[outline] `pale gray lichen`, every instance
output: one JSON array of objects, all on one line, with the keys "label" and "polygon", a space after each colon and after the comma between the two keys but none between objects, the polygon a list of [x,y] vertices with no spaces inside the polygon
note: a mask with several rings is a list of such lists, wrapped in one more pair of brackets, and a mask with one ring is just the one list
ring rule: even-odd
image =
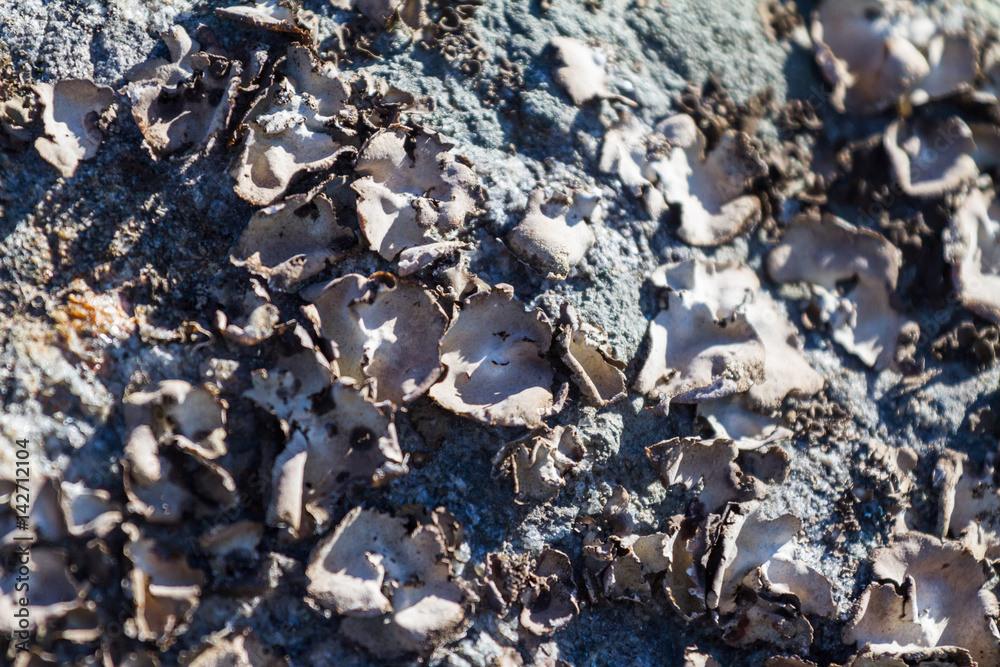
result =
[{"label": "pale gray lichen", "polygon": [[873,582],[863,593],[843,634],[844,643],[869,647],[873,651],[902,657],[928,648],[951,647],[968,651],[979,665],[997,664],[1000,659],[1000,636],[995,620],[1000,613],[996,597],[988,590],[986,576],[976,558],[961,546],[942,542],[934,537],[914,532],[893,536],[889,545],[875,550],[872,555]]},{"label": "pale gray lichen", "polygon": [[208,151],[213,147],[220,133],[227,129],[235,102],[241,86],[245,86],[259,73],[250,68],[244,77],[243,63],[227,54],[219,47],[204,48],[180,26],[175,26],[161,35],[170,52],[170,59],[152,58],[133,67],[126,76],[130,82],[125,91],[132,103],[132,115],[145,140],[144,144],[154,159]]},{"label": "pale gray lichen", "polygon": [[521,303],[514,299],[513,290],[509,285],[501,284],[470,296],[457,306],[440,345],[441,362],[447,369],[441,381],[430,389],[429,395],[440,405],[456,413],[489,424],[537,427],[553,408],[553,372],[546,358],[551,342],[552,330],[547,318],[540,310],[526,311]]},{"label": "pale gray lichen", "polygon": [[283,291],[289,291],[318,273],[341,257],[354,240],[354,234],[339,223],[333,202],[328,195],[321,191],[310,194],[292,195],[255,213],[230,253],[230,258],[234,265],[243,267],[267,280],[270,287]]},{"label": "pale gray lichen", "polygon": [[[809,284],[819,308],[821,318],[830,326],[833,339],[869,366],[879,369],[898,364],[898,351],[902,343],[919,338],[919,328],[892,306],[892,296],[897,284],[902,253],[877,232],[857,227],[831,214],[820,216],[802,215],[793,220],[782,239],[767,258],[768,274],[779,283],[804,282]],[[837,284],[842,281],[854,281],[843,294]]]},{"label": "pale gray lichen", "polygon": [[351,185],[358,195],[357,208],[361,229],[371,246],[383,257],[391,260],[405,250],[450,239],[464,227],[467,218],[478,211],[474,197],[478,180],[467,160],[451,152],[451,147],[440,136],[420,131],[414,139],[412,153],[407,150],[408,133],[404,127],[393,127],[378,131],[362,147],[355,169],[360,178]]},{"label": "pale gray lichen", "polygon": [[340,374],[362,382],[371,381],[375,401],[387,401],[397,406],[411,402],[426,392],[439,378],[443,370],[438,347],[449,321],[434,294],[420,285],[383,273],[366,278],[357,274],[348,274],[326,284],[313,287],[302,294],[313,303],[305,308],[307,316],[313,320],[316,332],[334,345]]},{"label": "pale gray lichen", "polygon": [[945,30],[929,16],[924,8],[907,0],[838,0],[822,2],[813,16],[811,30],[817,62],[826,78],[834,87],[832,102],[838,110],[856,113],[872,113],[888,108],[904,97],[916,104],[945,97],[971,88],[977,75],[978,49],[969,34],[952,34]]},{"label": "pale gray lichen", "polygon": [[535,190],[529,199],[528,210],[521,222],[512,229],[507,238],[512,250],[521,258],[538,271],[553,279],[565,279],[596,241],[596,237],[588,222],[599,215],[600,194],[574,191],[566,195],[561,194],[546,198],[543,190]]},{"label": "pale gray lichen", "polygon": [[952,266],[952,277],[959,297],[963,305],[980,315],[995,322],[1000,322],[1000,204],[978,190],[974,190],[963,199],[944,236],[946,258]]},{"label": "pale gray lichen", "polygon": [[330,63],[319,63],[305,46],[292,45],[279,65],[277,78],[254,103],[241,126],[244,137],[241,151],[231,166],[230,173],[236,181],[235,190],[238,195],[256,205],[271,205],[284,194],[294,178],[302,173],[331,168],[340,156],[353,151],[352,147],[344,145],[333,128],[340,114],[348,112],[349,87],[345,79]]},{"label": "pale gray lichen", "polygon": [[357,507],[350,511],[333,533],[319,544],[312,555],[306,572],[308,593],[320,604],[342,616],[341,631],[349,640],[360,645],[378,659],[396,660],[413,655],[427,655],[435,646],[463,635],[469,623],[468,614],[478,598],[465,580],[458,575],[450,553],[459,546],[461,531],[443,508],[415,521],[415,527],[408,527],[406,518]]},{"label": "pale gray lichen", "polygon": [[96,85],[93,81],[82,79],[66,79],[51,83],[37,83],[33,87],[43,108],[42,115],[45,135],[36,139],[35,148],[44,159],[58,169],[64,178],[71,178],[75,173],[80,161],[93,158],[104,138],[100,125],[101,117],[110,110],[114,102],[114,93],[110,87]]}]

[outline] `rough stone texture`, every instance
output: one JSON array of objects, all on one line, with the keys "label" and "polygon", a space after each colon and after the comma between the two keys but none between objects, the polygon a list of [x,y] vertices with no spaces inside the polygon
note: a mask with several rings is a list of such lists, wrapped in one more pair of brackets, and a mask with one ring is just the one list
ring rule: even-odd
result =
[{"label": "rough stone texture", "polygon": [[[646,326],[658,308],[645,275],[663,261],[678,261],[697,254],[647,218],[639,203],[596,168],[605,122],[615,117],[608,102],[578,110],[553,82],[549,38],[560,34],[603,46],[613,92],[636,99],[643,120],[655,122],[673,110],[687,80],[701,85],[713,72],[738,102],[770,89],[777,103],[796,98],[818,101],[830,141],[862,138],[885,127],[886,118],[843,118],[822,104],[823,86],[808,50],[781,46],[765,38],[755,0],[603,0],[595,13],[576,0],[555,0],[544,17],[536,0],[486,0],[473,24],[487,53],[481,79],[496,77],[499,55],[522,67],[523,89],[497,91],[511,113],[485,104],[483,92],[438,53],[410,43],[400,32],[380,37],[381,58],[344,66],[368,70],[404,90],[436,98],[437,110],[420,121],[450,139],[477,169],[488,197],[474,234],[478,247],[473,265],[487,281],[512,283],[519,299],[557,315],[562,299],[574,303],[583,319],[607,329],[617,355],[630,360],[630,381],[644,357]],[[218,340],[205,347],[186,321],[208,329],[226,293],[243,294],[247,275],[229,265],[228,252],[254,210],[233,194],[225,148],[192,163],[151,162],[140,146],[142,138],[120,96],[118,117],[95,158],[81,164],[74,179],[64,180],[33,151],[0,154],[0,442],[26,437],[51,466],[94,486],[113,487],[124,434],[120,400],[126,389],[172,378],[201,381],[225,359],[240,362],[231,386],[243,387],[256,362]],[[539,550],[544,544],[579,555],[575,518],[599,513],[613,486],[622,485],[634,496],[641,531],[651,532],[684,507],[681,495],[663,490],[643,448],[692,431],[693,408],[677,405],[667,418],[654,416],[634,391],[626,400],[598,410],[576,402],[550,422],[578,426],[591,454],[586,464],[551,505],[514,505],[510,482],[492,479],[490,461],[502,444],[522,435],[517,429],[493,429],[447,416],[441,443],[425,442],[414,426],[419,410],[397,421],[402,449],[416,455],[409,476],[353,500],[365,503],[446,505],[465,527],[476,564],[490,551]],[[960,363],[928,361],[928,370],[940,371],[923,383],[902,384],[899,375],[871,372],[819,333],[807,333],[806,358],[827,378],[826,396],[850,410],[849,420],[827,444],[811,446],[802,438],[787,446],[792,466],[787,482],[773,489],[764,505],[769,517],[790,510],[804,520],[800,557],[832,579],[841,621],[819,624],[815,655],[841,661],[848,653],[839,638],[843,620],[864,582],[855,573],[873,547],[886,541],[888,529],[878,498],[866,504],[843,545],[826,538],[845,519],[837,505],[859,479],[853,464],[872,442],[912,446],[920,454],[948,447],[980,457],[996,444],[969,431],[968,414],[996,401],[1000,366],[974,373]],[[125,71],[152,53],[165,51],[156,34],[178,21],[190,30],[204,22],[225,41],[262,37],[212,17],[211,8],[229,3],[176,0],[76,1],[0,0],[0,56],[35,82],[85,76],[120,89]],[[589,607],[554,638],[562,658],[576,665],[677,665],[685,647],[696,641],[725,665],[762,665],[769,651],[737,652],[686,627],[663,611],[620,605]],[[600,188],[607,212],[594,249],[565,282],[543,280],[508,253],[499,240],[519,219],[535,187],[568,184]],[[109,323],[91,356],[70,349],[65,328],[52,318],[80,292],[79,277],[96,293],[118,292],[127,310],[161,332],[117,336]],[[266,646],[279,648],[306,665],[316,636],[331,637],[337,624],[301,604],[289,609],[262,608],[248,619]],[[513,629],[484,611],[465,639],[432,655],[433,665],[488,665]],[[234,603],[212,598],[203,602],[180,646],[195,646],[202,633],[242,614]],[[939,307],[917,304],[908,314],[920,323],[927,346],[962,309],[953,301]],[[254,452],[261,416],[242,406],[234,407],[230,440]],[[753,234],[711,254],[718,260],[738,259],[757,269],[767,246]],[[321,0],[309,0],[303,5],[319,14],[321,43],[331,35],[338,13]],[[337,265],[337,275],[387,268],[372,252]],[[859,225],[876,227],[878,223],[846,205],[834,211]],[[195,527],[152,533],[178,543],[197,534]],[[276,295],[285,316],[294,318],[299,301]],[[335,664],[368,665],[364,658],[347,651]],[[304,551],[272,542],[269,547],[302,560]],[[187,332],[188,342],[168,341],[165,329]],[[908,267],[901,278],[904,291],[919,269]],[[793,322],[801,315],[796,300],[787,301]],[[765,121],[759,132],[767,140],[775,128]]]}]

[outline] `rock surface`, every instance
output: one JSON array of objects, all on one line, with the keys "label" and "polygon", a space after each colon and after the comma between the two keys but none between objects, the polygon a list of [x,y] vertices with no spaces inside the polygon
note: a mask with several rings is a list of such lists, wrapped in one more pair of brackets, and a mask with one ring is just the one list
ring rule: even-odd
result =
[{"label": "rock surface", "polygon": [[[151,160],[122,93],[128,71],[151,55],[167,56],[158,34],[179,23],[192,34],[202,24],[228,49],[246,40],[282,44],[284,39],[216,18],[217,0],[119,0],[85,3],[68,0],[0,0],[0,101],[34,84],[81,77],[115,89],[119,113],[104,126],[105,142],[66,179],[33,150],[0,152],[0,450],[26,438],[36,475],[53,474],[126,500],[118,464],[128,437],[122,397],[169,379],[213,383],[230,399],[227,445],[243,466],[236,509],[198,514],[176,526],[143,526],[142,543],[195,544],[206,528],[240,519],[264,520],[274,456],[285,437],[268,414],[236,398],[251,387],[251,371],[274,366],[214,331],[216,310],[247,317],[248,272],[232,265],[228,255],[257,209],[238,197],[226,172],[237,148],[221,146],[196,161]],[[883,135],[890,115],[858,117],[836,113],[809,46],[770,37],[756,0],[483,0],[468,29],[478,37],[453,48],[422,45],[401,27],[376,36],[378,58],[341,54],[341,71],[376,76],[415,98],[431,97],[435,109],[419,116],[421,127],[439,133],[473,164],[484,198],[469,235],[471,268],[489,285],[510,283],[518,300],[557,319],[563,301],[573,304],[581,320],[603,329],[631,384],[648,352],[647,327],[660,308],[649,275],[658,265],[695,258],[740,262],[759,272],[772,244],[768,223],[707,254],[676,239],[676,222],[652,220],[640,200],[598,168],[605,133],[618,118],[621,102],[609,97],[577,107],[556,82],[551,39],[565,36],[603,48],[611,94],[636,102],[631,112],[651,127],[689,102],[689,85],[725,90],[737,116],[766,105],[751,133],[765,146],[781,145],[789,101],[812,104],[830,163],[834,149]],[[932,463],[946,447],[981,461],[996,450],[997,435],[974,427],[969,417],[999,403],[1000,363],[978,369],[931,354],[931,343],[950,332],[966,313],[946,282],[931,295],[923,288],[934,272],[902,233],[903,263],[897,290],[903,312],[922,329],[914,354],[925,366],[877,372],[850,356],[821,329],[805,331],[804,357],[827,381],[821,396],[786,404],[780,417],[796,431],[783,445],[790,461],[785,482],[771,486],[759,509],[769,520],[792,511],[802,522],[794,557],[831,580],[835,614],[815,621],[809,660],[845,663],[853,652],[840,638],[853,604],[868,582],[862,563],[893,533],[892,501],[874,452],[908,446],[920,457],[912,503],[919,511],[933,504]],[[525,437],[525,429],[481,424],[438,409],[425,397],[395,415],[395,428],[411,472],[387,485],[355,490],[327,522],[334,527],[352,507],[446,506],[464,529],[466,579],[493,553],[517,554],[555,548],[579,561],[584,518],[599,516],[617,486],[628,490],[638,534],[654,533],[687,508],[691,494],[662,486],[644,448],[696,430],[695,406],[677,404],[663,417],[634,390],[623,400],[596,408],[572,394],[566,408],[545,420],[550,427],[576,427],[589,455],[547,504],[515,504],[512,482],[496,476],[491,461],[504,444]],[[518,644],[517,614],[500,617],[481,607],[464,638],[439,648],[426,660],[432,665],[487,667],[515,645],[539,664],[553,654],[572,665],[677,665],[694,642],[722,665],[762,665],[776,652],[764,644],[735,649],[710,630],[684,624],[662,607],[592,601],[581,593],[580,613],[550,638]],[[265,652],[286,655],[293,665],[332,664],[366,667],[380,663],[333,637],[340,622],[295,596],[267,598],[252,608],[224,593],[211,593],[183,613],[188,629],[162,657],[170,665],[222,627],[248,626]],[[524,217],[531,193],[539,189],[601,193],[602,221],[592,225],[596,242],[564,280],[551,280],[510,254],[502,241]],[[832,213],[898,241],[881,223],[913,219],[922,209],[893,190],[876,205],[856,179],[844,177],[830,193]],[[305,588],[304,564],[317,541],[287,542],[270,528],[259,551],[283,586]],[[302,7],[315,13],[318,51],[333,55],[339,27],[354,12],[334,2],[305,0]],[[191,551],[184,572],[204,590],[271,589],[245,572],[213,572],[205,585],[189,568],[211,572],[208,556]],[[350,254],[318,272],[316,279],[397,269],[368,251]],[[797,324],[808,318],[808,295],[801,287],[765,284]],[[122,562],[97,586],[113,603],[125,605]],[[872,169],[866,187],[892,186],[889,167],[860,159],[852,173]],[[300,317],[298,296],[271,291],[283,323]],[[128,616],[102,619],[107,637],[127,634]],[[48,647],[66,661],[90,654],[66,642]],[[792,198],[770,202],[774,218],[805,205]],[[1000,27],[1000,11],[981,0],[983,19]],[[798,7],[807,22],[814,2]],[[571,378],[556,373],[554,391]],[[128,639],[132,650],[151,648]]]}]

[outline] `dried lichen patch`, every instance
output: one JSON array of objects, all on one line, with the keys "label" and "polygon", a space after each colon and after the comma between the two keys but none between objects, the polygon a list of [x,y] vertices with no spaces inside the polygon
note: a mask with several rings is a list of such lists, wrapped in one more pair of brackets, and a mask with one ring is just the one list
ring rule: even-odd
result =
[{"label": "dried lichen patch", "polygon": [[469,297],[458,310],[440,342],[441,362],[447,369],[444,378],[430,389],[429,395],[442,406],[454,412],[491,424],[537,427],[553,406],[552,382],[554,374],[545,357],[551,344],[551,326],[541,311],[529,312],[514,298],[512,287],[502,284]]},{"label": "dried lichen patch", "polygon": [[347,113],[350,94],[347,82],[330,64],[317,62],[308,49],[294,44],[278,66],[280,72],[277,79],[253,105],[242,126],[244,137],[242,150],[231,166],[230,174],[237,180],[234,189],[239,196],[256,205],[268,205],[279,199],[297,175],[327,169],[334,165],[340,155],[354,149],[339,142],[334,128],[341,112]]},{"label": "dried lichen patch", "polygon": [[767,452],[758,454],[759,463],[764,463],[764,458],[771,459],[759,468],[767,473],[752,474],[750,470],[744,471],[738,463],[739,449],[733,441],[724,439],[708,440],[698,440],[687,438],[675,438],[647,447],[646,453],[657,469],[664,486],[680,485],[686,490],[691,490],[700,484],[698,498],[708,512],[718,511],[726,504],[764,498],[768,482],[783,481],[787,470],[788,458],[779,448],[773,448]]},{"label": "dried lichen patch", "polygon": [[284,449],[276,458],[272,471],[272,495],[268,510],[268,522],[272,525],[287,528],[293,537],[301,537],[330,523],[330,510],[339,498],[356,486],[378,486],[407,473],[406,457],[399,447],[392,411],[375,405],[368,391],[348,377],[334,381],[329,363],[310,346],[284,358],[278,367],[255,374],[253,391],[247,393],[251,399],[272,411],[281,422],[287,437]]},{"label": "dried lichen patch", "polygon": [[613,403],[625,397],[627,393],[626,377],[623,371],[627,365],[624,361],[617,359],[610,347],[607,334],[600,327],[582,321],[573,307],[569,304],[563,304],[558,325],[557,341],[562,351],[561,356],[564,363],[572,370],[574,380],[587,400],[594,405],[603,406]]},{"label": "dried lichen patch", "polygon": [[201,571],[189,566],[182,555],[170,554],[162,545],[142,536],[139,528],[133,524],[125,524],[124,528],[129,540],[125,548],[125,554],[133,564],[129,579],[132,595],[135,605],[135,615],[131,620],[137,637],[144,641],[153,641],[161,645],[168,645],[187,630],[187,625],[200,603],[200,598],[205,579]]},{"label": "dried lichen patch", "polygon": [[361,150],[355,169],[360,178],[351,185],[358,195],[357,209],[361,228],[370,245],[386,259],[393,259],[403,250],[444,240],[461,230],[467,218],[477,212],[474,196],[478,178],[465,160],[453,154],[449,146],[438,136],[421,132],[414,138],[412,150],[407,149],[409,138],[405,128],[395,127],[376,132]]},{"label": "dried lichen patch", "polygon": [[683,403],[698,403],[745,391],[763,378],[765,351],[763,343],[740,309],[745,293],[738,287],[722,289],[715,265],[688,262],[662,267],[658,271],[663,277],[655,281],[671,288],[665,295],[666,307],[649,323],[650,350],[646,361],[635,382],[636,389],[659,401],[657,409],[666,414],[671,401]]},{"label": "dried lichen patch", "polygon": [[35,140],[35,148],[44,159],[58,169],[65,178],[72,178],[80,161],[94,157],[105,136],[99,126],[100,119],[111,107],[114,101],[114,94],[111,88],[97,85],[87,79],[66,79],[51,83],[38,83],[33,87],[43,108],[42,117],[44,125],[45,135]]},{"label": "dried lichen patch", "polygon": [[494,463],[499,464],[514,477],[515,502],[522,503],[532,500],[542,502],[554,499],[566,484],[565,476],[579,467],[586,454],[586,448],[575,427],[556,426],[552,431],[537,433],[507,446],[494,458]]},{"label": "dried lichen patch", "polygon": [[518,619],[522,627],[532,635],[539,636],[548,635],[567,625],[580,610],[572,562],[567,554],[561,551],[546,547],[533,559],[526,553],[514,557],[501,553],[491,553],[487,557],[484,581],[486,599],[498,609],[501,615],[505,616],[520,604],[521,608]]},{"label": "dried lichen patch", "polygon": [[[216,461],[227,454],[225,422],[226,403],[217,398],[213,387],[206,385],[194,387],[183,380],[162,381],[153,392],[133,392],[125,398],[126,418],[129,434],[123,455],[124,481],[130,510],[150,521],[161,523],[177,523],[185,513],[195,510],[204,511],[211,503],[227,507],[235,502],[235,482],[231,474]],[[173,447],[188,458],[178,460],[166,455]],[[198,492],[193,493],[192,480]]]},{"label": "dried lichen patch", "polygon": [[215,15],[255,27],[293,35],[307,43],[315,41],[318,25],[316,17],[312,12],[300,9],[295,2],[288,0],[266,0],[246,6],[235,6],[215,9]]},{"label": "dried lichen patch", "polygon": [[[69,555],[65,549],[37,546],[30,550],[31,557],[25,565],[28,571],[27,575],[22,574],[19,583],[17,568],[4,569],[0,582],[0,610],[3,614],[0,621],[0,629],[8,634],[25,630],[44,634],[46,626],[53,624],[78,610],[88,608],[84,599],[85,587],[72,576],[70,569]],[[35,585],[25,589],[25,579]],[[23,609],[27,611],[19,617],[14,614]],[[21,625],[20,618],[25,618],[28,627]]]},{"label": "dried lichen patch", "polygon": [[[652,174],[645,173],[651,141],[650,129],[633,114],[627,111],[621,113],[618,121],[606,132],[601,152],[599,167],[602,172],[616,174],[624,185],[634,195],[640,194],[651,185]],[[662,199],[658,192],[656,196]]]},{"label": "dried lichen patch", "polygon": [[[722,321],[741,315],[758,338],[763,349],[763,375],[738,394],[742,400],[737,400],[734,393],[725,404],[727,410],[738,411],[744,405],[756,414],[769,415],[779,407],[787,396],[805,397],[816,393],[823,387],[823,379],[804,358],[798,330],[786,317],[775,299],[763,289],[757,275],[748,268],[733,264],[722,264],[695,260],[674,265],[663,265],[653,273],[651,280],[656,287],[668,290],[688,290]],[[722,421],[753,420],[755,414],[735,416]]]},{"label": "dried lichen patch", "polygon": [[666,136],[672,147],[666,156],[650,161],[645,170],[656,176],[656,187],[667,203],[680,205],[681,219],[678,235],[690,245],[713,246],[728,242],[760,219],[761,203],[756,196],[746,193],[751,180],[766,173],[766,167],[749,143],[749,138],[744,134],[729,130],[711,151],[706,153],[705,138],[690,116],[684,114],[668,118],[656,128]]},{"label": "dried lichen patch", "polygon": [[434,646],[464,634],[468,610],[477,599],[468,584],[456,574],[448,555],[459,536],[444,530],[437,515],[411,529],[405,519],[358,507],[349,513],[330,536],[322,541],[313,554],[306,572],[309,594],[321,604],[345,616],[341,629],[344,635],[380,659],[396,659],[413,654],[427,654]]},{"label": "dried lichen patch", "polygon": [[163,34],[163,39],[169,48],[170,59],[152,58],[132,68],[127,76],[132,83],[125,89],[132,103],[132,115],[144,137],[146,146],[154,158],[211,150],[220,132],[227,128],[239,88],[248,84],[241,62],[214,46],[204,49],[178,25]]},{"label": "dried lichen patch", "polygon": [[577,191],[567,195],[556,196],[546,199],[543,191],[537,189],[529,198],[528,211],[524,218],[508,235],[508,241],[516,254],[549,278],[565,280],[573,267],[579,263],[596,240],[595,234],[586,221],[599,211],[599,195]]},{"label": "dried lichen patch", "polygon": [[36,112],[31,104],[30,96],[15,96],[10,99],[0,101],[0,148],[21,151],[27,149],[31,144],[31,125]]},{"label": "dried lichen patch", "polygon": [[952,267],[952,278],[959,296],[963,304],[978,314],[1000,324],[1000,204],[974,189],[961,203],[945,235],[945,255]]},{"label": "dried lichen patch", "polygon": [[886,130],[883,141],[895,177],[903,191],[910,195],[925,197],[941,196],[975,180],[979,174],[979,169],[972,155],[975,145],[970,128],[959,117],[953,117],[938,123],[919,120],[908,122],[898,118]]},{"label": "dried lichen patch", "polygon": [[555,37],[550,42],[561,65],[554,71],[554,78],[570,97],[575,105],[582,106],[590,101],[614,97],[609,88],[607,74],[605,70],[606,56],[601,50],[592,48],[576,39],[561,37]]},{"label": "dried lichen patch", "polygon": [[994,466],[988,461],[977,467],[966,455],[952,450],[944,450],[935,465],[934,480],[938,496],[938,513],[936,525],[936,535],[941,538],[953,538],[958,540],[980,559],[996,560],[1000,555],[1000,534],[997,529],[1000,518],[1000,493],[994,481]]},{"label": "dried lichen patch", "polygon": [[814,14],[811,29],[817,63],[827,79],[834,87],[832,100],[837,110],[855,113],[871,113],[886,109],[905,96],[914,104],[942,98],[970,88],[977,74],[977,49],[968,34],[949,34],[927,16],[926,11],[913,3],[884,0],[844,0],[840,2],[823,2]]},{"label": "dried lichen patch", "polygon": [[370,378],[375,382],[374,394],[377,401],[389,401],[397,406],[412,401],[423,394],[438,378],[443,370],[438,354],[438,344],[448,323],[446,315],[431,292],[416,283],[400,280],[389,274],[378,274],[367,279],[357,274],[349,274],[303,294],[314,303],[308,312],[315,321],[317,332],[336,346],[340,373],[362,382]]},{"label": "dried lichen patch", "polygon": [[279,667],[283,661],[269,654],[264,648],[258,636],[249,627],[238,631],[227,629],[214,634],[208,638],[207,645],[199,648],[183,658],[182,664],[186,667]]},{"label": "dried lichen patch", "polygon": [[802,522],[790,514],[767,520],[756,500],[742,504],[728,503],[719,514],[708,514],[705,518],[673,516],[666,532],[639,536],[625,526],[605,540],[590,532],[584,539],[584,561],[605,597],[651,604],[663,593],[667,604],[688,622],[706,614],[718,617],[726,640],[735,645],[747,645],[762,639],[786,650],[806,651],[812,638],[812,628],[804,614],[833,615],[834,608],[830,582],[819,572],[794,560],[795,536]]},{"label": "dried lichen patch", "polygon": [[353,232],[339,224],[333,202],[323,192],[312,195],[292,195],[278,203],[255,212],[230,254],[231,261],[266,279],[272,288],[288,291],[317,274],[339,258],[354,239]]},{"label": "dried lichen patch", "polygon": [[996,664],[1000,657],[1000,636],[997,632],[996,619],[999,612],[996,598],[986,587],[986,578],[981,566],[973,555],[959,546],[942,542],[934,537],[913,532],[895,536],[888,546],[877,549],[872,555],[874,582],[865,590],[843,635],[844,643],[867,646],[876,651],[898,655],[933,647],[954,647],[967,650],[979,665]]},{"label": "dried lichen patch", "polygon": [[[897,356],[902,343],[920,336],[917,327],[892,307],[891,296],[896,287],[902,257],[900,251],[879,234],[866,229],[858,228],[834,216],[813,217],[804,215],[795,219],[786,232],[780,244],[773,249],[767,259],[768,272],[773,279],[780,283],[802,281],[809,284],[819,304],[821,316],[831,327],[833,339],[868,365],[879,369],[899,363]],[[837,285],[844,281],[855,281],[843,295]]]}]

